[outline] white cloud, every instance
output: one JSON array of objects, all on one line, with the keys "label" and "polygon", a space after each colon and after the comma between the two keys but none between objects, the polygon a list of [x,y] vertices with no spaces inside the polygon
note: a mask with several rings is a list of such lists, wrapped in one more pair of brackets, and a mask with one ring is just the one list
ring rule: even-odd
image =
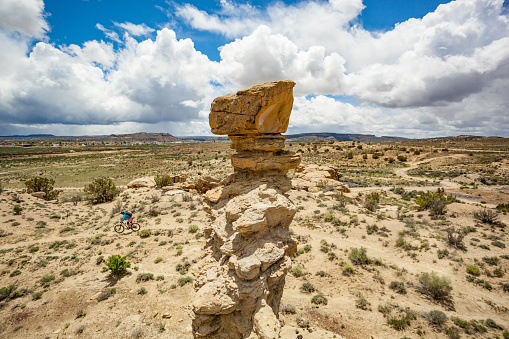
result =
[{"label": "white cloud", "polygon": [[[509,135],[509,119],[506,113],[509,76],[509,19],[502,12],[502,0],[466,0],[449,2],[421,19],[411,19],[386,32],[367,32],[356,21],[364,6],[361,0],[304,1],[291,5],[275,2],[264,8],[222,0],[220,10],[209,14],[191,5],[176,5],[176,15],[194,28],[218,33],[235,39],[220,48],[220,62],[214,62],[198,51],[190,39],[178,39],[174,31],[167,28],[156,31],[144,24],[114,23],[115,27],[126,31],[122,36],[100,24],[95,25],[112,42],[88,41],[81,45],[55,46],[43,41],[49,26],[44,19],[44,2],[35,0],[17,1],[3,0],[0,7],[0,131],[21,130],[26,126],[33,130],[55,131],[69,125],[68,131],[133,131],[142,130],[174,132],[179,135],[209,134],[206,120],[211,101],[216,97],[258,83],[281,79],[290,79],[296,82],[294,111],[289,132],[321,131],[426,136],[460,133]],[[360,105],[345,103],[324,94],[354,96]],[[43,40],[32,46],[29,40],[33,38]],[[144,38],[155,32],[155,39]]]},{"label": "white cloud", "polygon": [[49,26],[44,17],[44,4],[43,0],[2,0],[0,3],[0,29],[7,33],[18,33],[26,37],[35,38],[43,38],[46,32],[49,31]]},{"label": "white cloud", "polygon": [[156,30],[153,29],[144,24],[139,24],[139,25],[128,22],[122,23],[116,23],[115,21],[114,25],[123,29],[133,36],[147,36]]}]

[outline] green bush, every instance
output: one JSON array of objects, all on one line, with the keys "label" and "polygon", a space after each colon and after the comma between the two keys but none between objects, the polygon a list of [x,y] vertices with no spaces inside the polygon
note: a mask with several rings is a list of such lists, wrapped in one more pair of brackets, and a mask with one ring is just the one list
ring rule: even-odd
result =
[{"label": "green bush", "polygon": [[447,317],[444,312],[437,310],[433,310],[429,312],[429,314],[428,318],[429,322],[437,326],[442,326],[446,321],[447,323]]},{"label": "green bush", "polygon": [[18,205],[16,205],[13,207],[13,211],[14,215],[20,215],[23,210],[23,208]]},{"label": "green bush", "polygon": [[115,185],[112,180],[113,179],[103,177],[101,178],[96,178],[93,182],[89,184],[84,187],[84,191],[85,193],[93,204],[102,203],[112,201],[115,197],[119,195],[120,191]]},{"label": "green bush", "polygon": [[140,230],[139,233],[138,233],[141,238],[145,238],[150,236],[151,234],[151,229],[142,229],[144,230]]},{"label": "green bush", "polygon": [[466,268],[466,272],[474,276],[479,276],[480,274],[480,270],[478,266],[474,265],[467,265]]},{"label": "green bush", "polygon": [[138,283],[142,281],[147,281],[155,279],[152,273],[141,273],[139,274],[138,275],[136,279],[137,284]]},{"label": "green bush", "polygon": [[131,267],[131,263],[127,261],[125,256],[123,257],[119,255],[113,255],[109,257],[108,258],[106,264],[108,269],[110,270],[112,275],[118,277],[119,277],[126,274],[127,272],[127,268]]},{"label": "green bush", "polygon": [[371,260],[367,257],[366,252],[366,248],[362,247],[360,249],[354,248],[352,248],[349,254],[349,258],[353,264],[357,265],[361,265],[370,264]]},{"label": "green bush", "polygon": [[200,228],[196,225],[190,225],[188,230],[190,234],[191,233],[196,233],[198,230]]},{"label": "green bush", "polygon": [[392,281],[389,287],[389,288],[394,290],[396,292],[400,294],[405,294],[407,293],[406,288],[403,282],[393,281]]},{"label": "green bush", "polygon": [[309,282],[304,282],[301,287],[301,291],[305,293],[311,293],[315,291],[316,290],[314,286]]},{"label": "green bush", "polygon": [[56,190],[54,190],[54,186],[55,180],[50,178],[42,177],[38,177],[25,181],[26,188],[28,193],[39,192],[44,192],[45,194],[44,199],[50,201],[48,200],[53,200],[57,199],[60,192]]},{"label": "green bush", "polygon": [[294,275],[296,277],[300,277],[304,275],[304,273],[302,269],[303,268],[299,266],[296,266],[292,267],[291,271],[292,275]]},{"label": "green bush", "polygon": [[188,276],[180,278],[178,280],[178,285],[182,287],[183,286],[188,283],[192,282],[193,280],[193,278]]},{"label": "green bush", "polygon": [[419,206],[421,210],[429,209],[434,207],[438,209],[438,201],[439,201],[445,204],[449,204],[456,201],[454,197],[446,195],[443,188],[439,188],[436,192],[430,192],[430,191],[421,194],[417,197],[416,202]]},{"label": "green bush", "polygon": [[156,183],[157,186],[160,187],[168,186],[172,184],[172,179],[169,175],[165,174],[163,175],[156,175],[154,179]]},{"label": "green bush", "polygon": [[320,293],[320,294],[314,296],[311,301],[313,304],[320,305],[320,304],[327,305],[328,301],[328,300],[324,295]]},{"label": "green bush", "polygon": [[436,273],[432,272],[433,273],[424,273],[419,277],[419,281],[420,285],[418,291],[428,296],[432,299],[436,301],[447,301],[451,298],[450,294],[453,288],[450,281],[447,277],[439,277]]}]

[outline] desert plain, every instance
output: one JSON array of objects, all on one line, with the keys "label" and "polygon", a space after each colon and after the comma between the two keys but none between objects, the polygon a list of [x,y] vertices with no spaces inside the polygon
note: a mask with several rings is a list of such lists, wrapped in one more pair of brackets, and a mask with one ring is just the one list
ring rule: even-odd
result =
[{"label": "desert plain", "polygon": [[[298,210],[290,227],[293,238],[298,241],[298,250],[292,259],[292,269],[287,277],[279,314],[284,338],[509,338],[509,257],[507,232],[509,221],[509,140],[504,138],[452,137],[444,138],[376,143],[352,141],[287,139],[285,149],[301,154],[303,166],[311,164],[333,166],[343,175],[339,180],[350,188],[346,194],[324,184],[311,191],[295,188],[287,193]],[[203,231],[208,222],[202,193],[193,188],[199,179],[211,177],[221,180],[233,172],[229,157],[234,153],[227,140],[210,140],[205,142],[114,144],[87,141],[86,145],[41,144],[30,147],[0,147],[0,338],[192,338],[190,303],[193,297],[193,266],[202,258],[205,239]],[[110,202],[91,204],[82,189],[99,177],[111,178],[121,193]],[[59,191],[58,199],[46,201],[27,192],[24,182],[36,177],[54,178],[54,188]],[[165,175],[187,179],[168,188],[152,187],[127,188],[132,179]],[[123,210],[131,211],[141,227],[140,232],[126,231],[120,234],[113,230]],[[103,266],[111,255],[120,255],[130,262],[127,274],[116,278]],[[438,211],[417,203],[433,193],[442,196],[443,205]]]}]

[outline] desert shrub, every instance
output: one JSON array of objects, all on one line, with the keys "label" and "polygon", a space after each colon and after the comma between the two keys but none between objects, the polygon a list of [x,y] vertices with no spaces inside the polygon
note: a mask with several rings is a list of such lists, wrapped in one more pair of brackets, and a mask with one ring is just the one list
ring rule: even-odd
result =
[{"label": "desert shrub", "polygon": [[304,273],[302,267],[301,267],[297,265],[297,266],[292,267],[291,272],[295,277],[300,277],[304,275]]},{"label": "desert shrub", "polygon": [[357,298],[355,302],[356,303],[356,307],[363,310],[370,310],[370,307],[371,305],[364,295],[363,296],[360,292],[356,294]]},{"label": "desert shrub", "polygon": [[493,241],[491,244],[494,246],[501,248],[506,248],[506,247],[505,243],[504,243],[500,241],[496,240],[497,241]]},{"label": "desert shrub", "polygon": [[352,248],[349,254],[349,258],[353,264],[358,265],[363,265],[371,263],[371,260],[367,257],[366,252],[366,248],[362,247],[360,249],[354,248]]},{"label": "desert shrub", "polygon": [[109,257],[108,258],[106,263],[107,269],[109,269],[110,270],[112,275],[116,277],[119,277],[126,274],[127,272],[127,268],[131,267],[131,263],[127,261],[125,256],[123,257],[119,255],[113,255]]},{"label": "desert shrub", "polygon": [[38,177],[25,181],[25,185],[28,193],[39,192],[45,192],[44,199],[47,200],[56,200],[60,192],[54,189],[55,180],[50,178],[42,177]]},{"label": "desert shrub", "polygon": [[499,258],[497,257],[483,257],[482,260],[486,263],[490,265],[494,266],[498,265],[499,261]]},{"label": "desert shrub", "polygon": [[450,228],[446,230],[447,234],[447,241],[449,245],[450,246],[463,251],[466,251],[466,248],[463,242],[463,239],[465,236],[464,232],[456,230],[452,228]]},{"label": "desert shrub", "polygon": [[138,294],[143,295],[145,295],[147,292],[148,294],[148,292],[145,287],[140,287],[138,290]]},{"label": "desert shrub", "polygon": [[405,162],[407,161],[407,157],[403,155],[398,155],[397,158],[397,160],[401,162]]},{"label": "desert shrub", "polygon": [[426,317],[430,323],[434,324],[436,326],[440,327],[447,322],[447,317],[444,312],[437,310],[433,310],[429,312]]},{"label": "desert shrub", "polygon": [[499,329],[501,330],[504,328],[502,327],[496,323],[493,319],[489,318],[487,319],[486,320],[486,324],[487,326],[495,329]]},{"label": "desert shrub", "polygon": [[172,179],[169,175],[165,174],[163,175],[156,175],[154,179],[156,183],[157,186],[160,187],[168,186],[172,184]]},{"label": "desert shrub", "polygon": [[[439,200],[445,202],[443,203],[448,204],[456,201],[457,200],[453,197],[445,194],[444,188],[440,188],[435,192],[429,192],[423,193],[417,196],[416,203],[420,208],[422,210],[430,209],[435,200]],[[436,206],[435,208],[439,208],[441,206]]]},{"label": "desert shrub", "polygon": [[354,268],[350,265],[349,264],[345,264],[342,269],[342,274],[346,276],[350,276],[354,274],[355,272]]},{"label": "desert shrub", "polygon": [[196,233],[198,231],[199,227],[196,225],[190,225],[188,231],[190,233]]},{"label": "desert shrub", "polygon": [[498,215],[497,212],[493,211],[494,210],[484,208],[484,209],[478,212],[474,212],[474,218],[479,221],[483,223],[489,224],[493,224],[497,223],[498,219]]},{"label": "desert shrub", "polygon": [[437,252],[437,255],[438,259],[442,259],[447,256],[449,255],[449,251],[446,249],[442,250],[438,250]]},{"label": "desert shrub", "polygon": [[406,288],[403,282],[393,281],[392,281],[389,286],[389,288],[394,290],[396,292],[400,294],[406,294]]},{"label": "desert shrub", "polygon": [[296,308],[294,305],[288,304],[281,304],[280,308],[280,312],[283,314],[296,314]]},{"label": "desert shrub", "polygon": [[21,274],[21,271],[19,270],[13,270],[15,271],[11,272],[9,276],[12,277],[16,276]]},{"label": "desert shrub", "polygon": [[102,177],[100,178],[96,178],[93,182],[89,184],[84,187],[84,191],[90,201],[94,204],[107,202],[112,201],[115,197],[119,195],[120,191],[113,182],[113,180],[109,178]]},{"label": "desert shrub", "polygon": [[76,318],[80,318],[84,317],[87,313],[85,310],[81,309],[79,309],[76,313]]},{"label": "desert shrub", "polygon": [[151,229],[142,229],[144,230],[140,230],[138,233],[141,238],[145,238],[150,236],[151,234]]},{"label": "desert shrub", "polygon": [[178,282],[178,285],[182,287],[183,286],[193,281],[193,278],[189,276],[184,277],[180,278],[179,278],[177,282]]},{"label": "desert shrub", "polygon": [[459,329],[455,327],[447,327],[444,332],[450,339],[460,339],[461,337],[459,333]]},{"label": "desert shrub", "polygon": [[54,280],[55,280],[55,276],[53,275],[47,275],[43,277],[40,280],[41,284],[49,283],[50,282]]},{"label": "desert shrub", "polygon": [[500,203],[502,204],[498,204],[496,208],[499,211],[503,213],[505,213],[509,212],[509,203]]},{"label": "desert shrub", "polygon": [[152,273],[139,273],[136,279],[137,284],[138,283],[144,281],[144,282],[147,281],[155,279]]},{"label": "desert shrub", "polygon": [[112,296],[116,293],[116,289],[114,288],[112,288],[105,291],[103,291],[97,296],[96,300],[98,301],[102,301],[107,299],[111,296]]},{"label": "desert shrub", "polygon": [[439,217],[440,216],[445,214],[446,206],[446,202],[438,197],[434,197],[428,208],[430,216],[435,219]]},{"label": "desert shrub", "polygon": [[43,291],[38,291],[40,292],[36,292],[32,293],[32,300],[37,300],[41,298],[43,293]]},{"label": "desert shrub", "polygon": [[474,265],[467,265],[466,268],[466,272],[474,276],[479,276],[480,274],[480,270],[478,266]]},{"label": "desert shrub", "polygon": [[446,277],[439,277],[436,273],[432,272],[433,273],[422,273],[419,279],[420,287],[419,285],[418,291],[428,296],[432,299],[436,301],[447,301],[451,299],[450,293],[453,289],[451,285],[450,279]]},{"label": "desert shrub", "polygon": [[318,295],[313,296],[313,298],[311,300],[312,303],[318,305],[322,304],[327,306],[328,300],[323,294],[319,293]]},{"label": "desert shrub", "polygon": [[154,261],[155,265],[156,264],[160,262],[164,260],[163,259],[162,257],[157,257]]},{"label": "desert shrub", "polygon": [[23,210],[23,208],[18,205],[16,205],[13,207],[13,211],[14,215],[20,215]]},{"label": "desert shrub", "polygon": [[315,291],[316,290],[314,286],[309,282],[304,282],[301,287],[301,291],[305,293],[311,293]]},{"label": "desert shrub", "polygon": [[408,309],[401,309],[400,307],[399,312],[399,316],[389,316],[387,320],[388,324],[395,329],[399,331],[402,330],[411,325],[411,321],[416,319],[416,313],[411,310],[407,308]]}]

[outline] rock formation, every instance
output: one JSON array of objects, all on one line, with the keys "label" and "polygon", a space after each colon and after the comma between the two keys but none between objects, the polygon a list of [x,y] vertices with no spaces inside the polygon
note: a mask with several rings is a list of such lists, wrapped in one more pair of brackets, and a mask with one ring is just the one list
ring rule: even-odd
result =
[{"label": "rock formation", "polygon": [[232,148],[238,151],[230,158],[235,171],[218,186],[207,191],[204,195],[211,221],[205,232],[207,238],[206,251],[203,258],[194,268],[196,294],[191,306],[193,313],[193,332],[195,338],[235,339],[248,337],[253,331],[261,338],[279,338],[280,328],[278,313],[286,276],[291,264],[290,258],[296,250],[296,244],[289,234],[289,226],[297,210],[284,193],[291,189],[291,182],[286,175],[287,170],[298,166],[300,159],[298,155],[283,150],[285,138],[279,133],[286,132],[293,102],[293,88],[295,83],[291,81],[277,81],[254,86],[236,93],[217,98],[212,102],[209,122],[214,134],[228,134],[232,142]]},{"label": "rock formation", "polygon": [[292,187],[295,189],[300,189],[311,192],[317,192],[326,187],[331,187],[337,190],[347,193],[351,191],[348,186],[340,182],[342,175],[337,168],[333,166],[309,164],[311,165],[297,167],[294,172],[294,178],[292,181]]},{"label": "rock formation", "polygon": [[127,186],[129,188],[145,187],[154,188],[156,187],[156,183],[153,177],[145,177],[141,178],[135,179],[128,183]]}]

